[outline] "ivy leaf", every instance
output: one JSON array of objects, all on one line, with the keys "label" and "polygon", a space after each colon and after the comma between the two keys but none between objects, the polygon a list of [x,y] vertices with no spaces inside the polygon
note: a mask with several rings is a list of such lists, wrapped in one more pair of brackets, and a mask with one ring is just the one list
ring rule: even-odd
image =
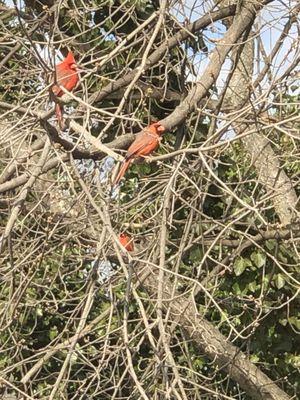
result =
[{"label": "ivy leaf", "polygon": [[278,254],[278,259],[282,262],[286,264],[288,263],[288,259],[280,252]]},{"label": "ivy leaf", "polygon": [[144,163],[140,165],[139,164],[138,169],[143,175],[147,175],[151,173],[151,165],[148,163]]},{"label": "ivy leaf", "polygon": [[43,309],[42,308],[38,306],[36,310],[36,315],[40,317],[44,316],[43,315]]},{"label": "ivy leaf", "polygon": [[242,292],[238,283],[239,282],[235,282],[232,287],[233,290],[236,295],[240,295]]},{"label": "ivy leaf", "polygon": [[58,330],[57,326],[53,326],[50,330],[49,332],[49,336],[50,340],[52,340],[56,338],[58,334]]},{"label": "ivy leaf", "polygon": [[268,249],[269,250],[271,251],[272,250],[276,247],[277,241],[274,239],[269,239],[271,240],[267,240],[265,244]]},{"label": "ivy leaf", "polygon": [[234,263],[233,269],[235,273],[236,276],[240,276],[245,270],[248,267],[246,266],[251,266],[251,264],[250,260],[242,258],[243,257],[237,257]]},{"label": "ivy leaf", "polygon": [[250,257],[254,264],[257,268],[260,268],[265,265],[266,261],[266,255],[264,253],[258,252],[253,252]]},{"label": "ivy leaf", "polygon": [[285,279],[283,275],[281,274],[277,274],[274,279],[274,282],[277,288],[280,289],[284,287],[285,283]]},{"label": "ivy leaf", "polygon": [[257,285],[255,281],[252,282],[248,284],[248,288],[251,292],[255,292],[256,291]]},{"label": "ivy leaf", "polygon": [[288,318],[289,323],[296,327],[297,330],[300,330],[300,318],[298,318],[295,316]]},{"label": "ivy leaf", "polygon": [[258,355],[254,354],[253,353],[250,357],[250,360],[254,363],[256,363],[260,361],[260,359]]},{"label": "ivy leaf", "polygon": [[279,322],[282,326],[286,326],[288,321],[286,318],[282,318],[284,319],[280,319]]},{"label": "ivy leaf", "polygon": [[295,355],[294,357],[294,355],[290,355],[291,356],[287,357],[287,360],[285,360],[295,368],[299,369],[300,367],[300,356]]},{"label": "ivy leaf", "polygon": [[202,253],[200,248],[199,246],[197,247],[192,249],[190,254],[189,258],[191,262],[198,262],[202,257]]}]

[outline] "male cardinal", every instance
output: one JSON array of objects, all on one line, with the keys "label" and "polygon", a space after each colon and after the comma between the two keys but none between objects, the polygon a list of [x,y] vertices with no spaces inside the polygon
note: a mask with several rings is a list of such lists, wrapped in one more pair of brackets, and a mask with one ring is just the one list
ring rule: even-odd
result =
[{"label": "male cardinal", "polygon": [[[67,57],[60,63],[55,67],[56,71],[56,84],[52,86],[51,91],[55,96],[59,97],[63,96],[64,92],[61,88],[62,87],[71,92],[76,86],[79,80],[79,76],[77,66],[74,57],[73,53],[69,51]],[[59,125],[62,130],[63,126],[63,120],[62,115],[63,107],[60,106],[60,104],[56,104],[55,110]]]},{"label": "male cardinal", "polygon": [[147,156],[157,149],[160,141],[160,137],[165,130],[165,127],[159,122],[155,122],[150,125],[137,134],[136,138],[130,146],[127,151],[125,158],[118,174],[113,183],[113,186],[117,185],[122,178],[129,167],[131,163],[135,158]]},{"label": "male cardinal", "polygon": [[122,245],[126,250],[130,252],[134,250],[133,241],[133,239],[129,236],[124,233],[121,233],[119,236],[119,240]]}]

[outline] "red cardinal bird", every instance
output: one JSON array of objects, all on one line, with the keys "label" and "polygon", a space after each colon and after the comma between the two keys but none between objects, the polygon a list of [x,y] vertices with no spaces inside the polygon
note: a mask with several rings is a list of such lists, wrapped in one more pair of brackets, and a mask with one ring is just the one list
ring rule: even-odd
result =
[{"label": "red cardinal bird", "polygon": [[129,148],[126,154],[125,159],[122,165],[118,174],[113,183],[113,186],[117,185],[122,178],[129,167],[131,163],[135,158],[147,156],[157,149],[160,141],[160,137],[165,130],[165,126],[162,126],[160,122],[156,122],[145,128],[139,133],[137,134],[136,138]]},{"label": "red cardinal bird", "polygon": [[119,236],[119,240],[122,245],[126,250],[130,252],[134,250],[133,239],[129,236],[124,233],[121,233]]},{"label": "red cardinal bird", "polygon": [[[71,91],[75,88],[79,80],[78,69],[72,52],[69,52],[66,58],[60,63],[56,67],[56,84],[51,88],[52,92],[55,96],[59,97],[63,96],[64,93],[60,87],[64,87],[66,90]],[[63,129],[63,121],[62,114],[63,108],[60,104],[56,104],[55,111],[56,109],[56,114],[60,128]]]}]

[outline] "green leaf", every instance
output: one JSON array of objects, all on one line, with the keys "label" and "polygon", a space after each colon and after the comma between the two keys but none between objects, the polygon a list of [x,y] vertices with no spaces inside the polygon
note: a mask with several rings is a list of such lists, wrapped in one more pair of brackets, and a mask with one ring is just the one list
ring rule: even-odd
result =
[{"label": "green leaf", "polygon": [[240,276],[245,270],[247,266],[251,265],[251,262],[249,265],[249,260],[245,259],[241,257],[237,257],[234,263],[234,264],[233,268],[236,276]]},{"label": "green leaf", "polygon": [[40,317],[44,316],[43,315],[43,309],[42,308],[38,306],[36,309],[36,315]]},{"label": "green leaf", "polygon": [[253,252],[250,257],[254,264],[257,268],[260,268],[265,265],[266,261],[266,255],[264,253],[258,252]]},{"label": "green leaf", "polygon": [[144,163],[140,165],[139,164],[138,168],[140,172],[144,175],[147,175],[151,173],[151,167],[149,163]]},{"label": "green leaf", "polygon": [[298,90],[299,86],[297,85],[292,85],[291,87],[290,85],[290,90],[294,92],[294,91]]},{"label": "green leaf", "polygon": [[270,326],[272,327],[269,327],[268,331],[268,335],[269,337],[273,337],[275,331],[275,327],[274,326]]},{"label": "green leaf", "polygon": [[255,281],[251,282],[249,285],[248,283],[248,288],[251,292],[255,292],[257,288],[257,285]]},{"label": "green leaf", "polygon": [[202,358],[200,357],[196,359],[193,362],[193,367],[197,370],[201,370],[202,368],[205,364],[205,360]]},{"label": "green leaf", "polygon": [[281,262],[286,263],[288,263],[288,259],[287,258],[282,252],[283,251],[279,251],[278,254],[278,258]]},{"label": "green leaf", "polygon": [[295,316],[288,318],[289,323],[295,326],[297,330],[300,330],[300,318],[298,318]]},{"label": "green leaf", "polygon": [[232,287],[234,294],[239,295],[243,292],[242,291],[238,283],[239,282],[235,282],[232,286]]},{"label": "green leaf", "polygon": [[280,289],[284,287],[285,283],[285,279],[283,275],[281,274],[277,274],[274,278],[274,282],[277,288]]},{"label": "green leaf", "polygon": [[201,250],[199,246],[194,248],[193,248],[190,253],[189,260],[192,262],[199,262],[201,259],[203,255]]},{"label": "green leaf", "polygon": [[299,369],[300,367],[300,356],[297,355],[293,356],[295,355],[290,355],[291,356],[287,357],[287,360],[285,360],[295,368]]},{"label": "green leaf", "polygon": [[279,322],[282,326],[286,326],[288,321],[288,320],[284,318],[285,319],[280,319]]},{"label": "green leaf", "polygon": [[277,241],[274,239],[269,239],[271,240],[266,241],[265,246],[266,244],[267,249],[271,251],[272,250],[276,247]]},{"label": "green leaf", "polygon": [[56,337],[57,337],[58,333],[58,330],[56,326],[54,326],[50,329],[49,333],[49,337],[51,341],[52,340]]},{"label": "green leaf", "polygon": [[250,357],[250,360],[254,363],[256,363],[260,361],[260,359],[256,354],[252,354]]}]

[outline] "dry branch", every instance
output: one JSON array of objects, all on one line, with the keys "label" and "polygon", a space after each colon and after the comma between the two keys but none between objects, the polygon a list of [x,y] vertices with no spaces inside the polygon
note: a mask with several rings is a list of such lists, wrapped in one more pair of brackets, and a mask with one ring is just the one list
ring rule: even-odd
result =
[{"label": "dry branch", "polygon": [[[131,2],[103,3],[92,12],[84,2],[67,10],[65,2],[58,3],[39,16],[32,14],[33,24],[20,21],[14,27],[18,43],[8,31],[0,38],[7,41],[2,62],[11,62],[14,68],[2,67],[4,96],[0,108],[6,111],[0,123],[5,144],[1,150],[0,193],[7,193],[0,201],[4,235],[1,272],[1,322],[0,363],[3,367],[3,385],[28,398],[43,397],[77,399],[111,397],[173,398],[177,400],[206,397],[230,399],[234,389],[233,397],[275,400],[285,400],[289,397],[280,387],[292,394],[293,376],[285,379],[280,369],[271,369],[276,356],[253,345],[262,329],[268,329],[266,317],[282,311],[271,327],[280,331],[283,316],[292,315],[298,293],[295,260],[298,253],[299,231],[292,217],[297,201],[291,184],[297,180],[294,160],[298,156],[295,112],[283,107],[283,114],[268,116],[270,92],[261,96],[261,83],[268,72],[268,90],[276,90],[296,68],[297,56],[280,77],[273,81],[271,65],[296,20],[293,9],[286,7],[291,17],[286,24],[278,17],[282,32],[269,57],[257,55],[257,62],[265,66],[253,84],[253,41],[262,39],[259,26],[252,39],[248,34],[253,29],[255,17],[268,1],[238,1],[236,7],[226,0],[217,11],[209,12],[192,24],[175,22],[171,8],[154,12],[140,18],[139,9]],[[52,56],[65,46],[73,49],[86,70],[74,100],[80,103],[81,113],[69,113],[69,132],[59,132],[49,120],[54,110],[47,111],[47,94],[40,84],[40,60],[32,47],[44,46]],[[183,124],[182,148],[173,152],[173,135],[166,134],[160,148],[163,153],[144,169],[133,165],[115,198],[108,191],[107,176],[89,160],[100,160],[108,155],[121,160],[114,150],[127,148],[135,138],[130,128],[138,119],[142,124],[169,114],[162,122],[170,130]],[[215,44],[206,68],[195,84],[188,79],[206,55],[199,46],[201,29],[206,29],[201,39]],[[275,157],[272,129],[287,135],[288,144],[282,156],[289,168],[290,181],[279,160],[280,149]],[[108,261],[120,266],[116,276],[104,284],[96,281],[100,274],[99,265]],[[118,241],[118,234],[124,230],[134,237],[135,252],[127,253]],[[266,374],[243,353],[246,344],[255,357],[261,351]],[[218,77],[225,71],[230,54],[233,59],[233,66],[220,94]],[[248,263],[242,275],[227,273],[238,259]],[[258,172],[247,166],[248,158],[241,159],[241,142],[246,147]],[[220,23],[226,18],[226,27],[234,21],[221,40],[210,39],[220,34]],[[100,127],[107,143],[101,142],[89,133]],[[235,137],[223,141],[223,136],[232,126],[237,131]],[[76,33],[63,29],[70,24],[69,15],[76,24]],[[278,90],[272,111],[284,100]],[[284,227],[277,225],[272,200],[281,222],[286,222]],[[43,22],[48,12],[54,31]],[[282,288],[277,288],[274,275],[280,275]],[[147,70],[147,82],[137,80]],[[261,256],[263,266],[258,266],[254,256]],[[293,346],[289,367],[293,371],[292,358],[296,353]],[[46,158],[45,149],[49,149],[53,158]],[[273,348],[273,339],[270,334],[267,339]],[[29,38],[31,26],[37,29]],[[217,101],[210,93],[218,91]],[[102,81],[111,83],[101,89]],[[255,277],[247,287],[250,274]],[[43,43],[43,34],[51,39]],[[289,198],[284,203],[284,190]]]},{"label": "dry branch", "polygon": [[[163,58],[166,52],[179,45],[183,41],[189,37],[190,33],[194,33],[210,25],[212,22],[220,20],[234,14],[235,10],[235,6],[230,6],[223,9],[209,13],[199,19],[193,23],[188,25],[183,29],[182,29],[175,35],[157,49],[148,57],[145,67],[143,68],[143,72],[149,69]],[[101,101],[114,92],[131,83],[140,70],[138,66],[137,68],[116,81],[109,84],[104,88],[90,96],[89,103],[92,104]]]}]

